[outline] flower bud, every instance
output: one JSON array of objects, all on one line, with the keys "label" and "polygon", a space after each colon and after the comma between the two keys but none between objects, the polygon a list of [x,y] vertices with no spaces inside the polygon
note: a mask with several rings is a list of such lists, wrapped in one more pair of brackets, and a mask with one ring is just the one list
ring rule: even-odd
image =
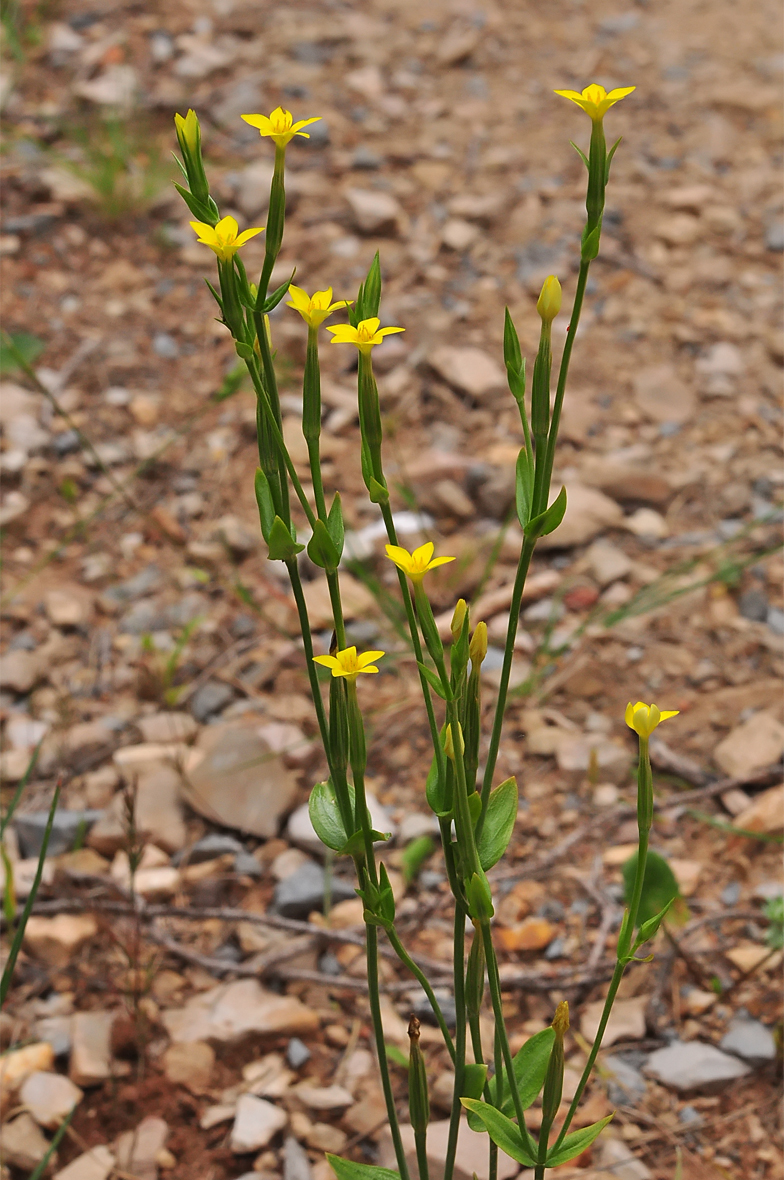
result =
[{"label": "flower bud", "polygon": [[178,139],[184,153],[189,152],[195,157],[199,149],[200,141],[200,126],[198,118],[194,110],[189,109],[185,117],[175,113],[175,126]]},{"label": "flower bud", "polygon": [[484,660],[487,654],[488,646],[487,626],[484,621],[480,621],[477,625],[472,636],[469,647],[469,652],[473,667],[478,668]]},{"label": "flower bud", "polygon": [[477,930],[473,939],[469,953],[466,974],[466,987],[465,991],[467,1012],[470,1017],[478,1017],[480,1013],[485,989],[485,954],[481,931]]},{"label": "flower bud", "polygon": [[[450,760],[454,761],[455,757],[455,742],[453,736],[452,727],[450,723],[446,727],[444,739],[444,751],[446,755]],[[457,726],[457,746],[461,757],[463,755],[465,748],[461,726],[458,721]]]},{"label": "flower bud", "polygon": [[542,1128],[548,1130],[556,1116],[562,1098],[564,1070],[564,1036],[569,1027],[568,1002],[562,1001],[558,1006],[552,1024],[555,1035],[544,1084],[542,1098]]},{"label": "flower bud", "polygon": [[545,279],[537,304],[537,310],[543,322],[550,323],[560,313],[562,298],[562,292],[560,282],[556,276],[551,275]]},{"label": "flower bud", "polygon": [[453,643],[457,643],[462,632],[464,622],[468,609],[466,601],[461,598],[457,602],[450,625]]},{"label": "flower bud", "polygon": [[408,1033],[410,1046],[409,1057],[409,1107],[410,1121],[415,1133],[421,1135],[425,1133],[429,1120],[430,1112],[426,1068],[420,1044],[420,1024],[417,1018],[412,1015],[408,1027]]}]

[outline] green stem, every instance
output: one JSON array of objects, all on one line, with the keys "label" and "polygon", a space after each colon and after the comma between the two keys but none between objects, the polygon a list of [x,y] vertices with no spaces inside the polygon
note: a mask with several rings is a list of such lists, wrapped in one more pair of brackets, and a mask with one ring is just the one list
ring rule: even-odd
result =
[{"label": "green stem", "polygon": [[292,587],[301,630],[308,674],[321,740],[329,764],[330,761],[330,749],[328,725],[315,663],[313,659],[314,651],[308,613],[296,558],[285,563]]},{"label": "green stem", "polygon": [[455,1061],[455,1047],[440,1005],[426,976],[407,952],[394,927],[390,926],[386,931],[391,945],[401,961],[414,976],[420,984],[427,997],[437,1021],[447,1049],[453,1062]]},{"label": "green stem", "polygon": [[419,1180],[429,1180],[429,1168],[426,1149],[426,1132],[415,1132],[415,1143],[418,1169],[419,1173]]},{"label": "green stem", "polygon": [[464,1086],[466,1050],[465,952],[465,910],[456,897],[455,905],[453,951],[454,973],[454,994],[456,1017],[455,1050],[455,1078],[446,1156],[444,1167],[444,1180],[452,1180],[456,1156],[458,1136],[462,1109],[460,1100]]},{"label": "green stem", "polygon": [[551,417],[547,444],[544,480],[545,502],[542,510],[546,509],[554,462],[555,450],[571,355],[578,327],[590,265],[590,261],[581,261],[570,321],[568,326],[562,354],[556,391]]},{"label": "green stem", "polygon": [[[489,919],[483,919],[480,925],[485,951],[488,979],[488,986],[491,996],[495,1022],[495,1030],[500,1042],[501,1053],[506,1071],[510,1090],[521,1136],[532,1158],[536,1158],[537,1146],[526,1127],[523,1109],[515,1078],[513,1059],[504,1020],[500,978],[492,938]],[[497,1084],[500,1095],[500,1074]]]},{"label": "green stem", "polygon": [[563,1142],[588,1082],[600,1049],[620,983],[630,957],[644,884],[653,807],[651,771],[647,739],[641,739],[638,778],[638,816],[639,838],[637,863],[631,901],[619,935],[617,960],[593,1044],[574,1096],[553,1149],[557,1150]]},{"label": "green stem", "polygon": [[534,549],[535,542],[524,538],[517,569],[510,607],[510,614],[497,699],[482,786],[482,808],[477,825],[477,840],[481,837],[499,749],[514,653],[515,641],[525,583]]},{"label": "green stem", "polygon": [[[276,429],[273,434],[278,444],[288,456],[282,436],[282,420],[276,374],[268,335],[263,313],[255,310],[253,317],[261,357],[264,376],[264,385],[268,396],[269,404]],[[279,471],[282,504],[288,508],[288,488],[283,471]],[[292,481],[296,490],[298,482],[295,472]],[[283,518],[288,524],[288,517]]]},{"label": "green stem", "polygon": [[337,571],[331,572],[327,571],[326,575],[332,611],[338,649],[343,650],[346,646],[345,626],[340,593],[339,580]]},{"label": "green stem", "polygon": [[410,1180],[409,1170],[402,1141],[392,1088],[381,1014],[379,979],[378,929],[374,924],[366,923],[366,957],[369,1000],[380,1074],[392,1139],[401,1180]]}]

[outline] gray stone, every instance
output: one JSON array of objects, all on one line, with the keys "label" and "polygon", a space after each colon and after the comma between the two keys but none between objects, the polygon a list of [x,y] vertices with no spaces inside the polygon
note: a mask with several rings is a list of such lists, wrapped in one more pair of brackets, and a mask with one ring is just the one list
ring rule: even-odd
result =
[{"label": "gray stone", "polygon": [[606,1057],[604,1063],[605,1067],[609,1074],[607,1085],[608,1099],[614,1105],[633,1105],[646,1093],[646,1082],[639,1070],[622,1055],[618,1054]]},{"label": "gray stone", "polygon": [[143,570],[124,582],[108,588],[105,592],[104,596],[119,604],[130,602],[150,593],[159,587],[162,581],[162,572],[155,564],[150,564]]},{"label": "gray stone", "polygon": [[784,252],[784,221],[777,220],[771,222],[766,226],[765,235],[765,245],[768,250],[774,252]]},{"label": "gray stone", "polygon": [[312,1180],[312,1173],[309,1159],[304,1149],[293,1136],[287,1136],[284,1141],[283,1156],[283,1180]]},{"label": "gray stone", "polygon": [[731,1082],[750,1073],[750,1067],[712,1045],[697,1041],[685,1042],[677,1040],[670,1045],[651,1054],[643,1070],[645,1074],[653,1077],[664,1085],[681,1092],[699,1091],[712,1092],[723,1089]]},{"label": "gray stone", "polygon": [[[295,918],[306,917],[310,912],[323,910],[326,879],[324,868],[309,860],[276,886],[274,898],[274,910],[282,916]],[[330,881],[331,898],[332,904],[357,897],[353,885],[333,875]]]},{"label": "gray stone", "polygon": [[244,850],[235,856],[233,867],[235,873],[239,875],[254,878],[260,878],[262,875],[262,869],[257,859],[249,852]]},{"label": "gray stone", "polygon": [[769,607],[766,595],[755,587],[742,593],[737,601],[740,613],[743,617],[752,621],[763,622],[767,619]]},{"label": "gray stone", "polygon": [[204,756],[191,772],[182,788],[188,803],[202,815],[221,825],[267,839],[277,834],[280,819],[292,805],[296,796],[297,783],[278,755],[270,751],[269,746],[260,735],[256,724],[236,722],[211,725],[201,733],[196,748],[203,751]]},{"label": "gray stone", "polygon": [[142,635],[166,630],[167,624],[167,617],[164,609],[152,600],[145,600],[134,604],[123,616],[118,625],[119,632],[123,634]]},{"label": "gray stone", "polygon": [[770,608],[767,615],[767,622],[768,626],[773,633],[778,636],[784,635],[784,611],[777,608]]},{"label": "gray stone", "polygon": [[694,1126],[703,1123],[703,1117],[694,1107],[687,1105],[680,1110],[678,1117],[681,1123],[688,1126]]},{"label": "gray stone", "polygon": [[193,715],[198,721],[204,723],[212,716],[222,711],[234,698],[234,692],[230,686],[218,681],[208,681],[195,692],[190,702],[190,708]]},{"label": "gray stone", "polygon": [[747,1018],[736,1017],[731,1023],[720,1043],[721,1049],[733,1054],[755,1066],[760,1066],[776,1060],[776,1045],[774,1037],[768,1028],[759,1021]]},{"label": "gray stone", "polygon": [[729,907],[737,905],[741,895],[741,887],[739,881],[733,881],[722,890],[720,897],[723,904]]},{"label": "gray stone", "polygon": [[396,198],[390,193],[373,189],[348,188],[344,194],[350,206],[356,228],[363,233],[383,233],[394,232],[401,214],[401,208]]},{"label": "gray stone", "polygon": [[173,337],[167,333],[163,332],[154,334],[152,342],[153,351],[160,357],[164,359],[176,359],[179,355],[179,346]]},{"label": "gray stone", "polygon": [[199,864],[226,855],[236,855],[245,851],[244,847],[240,841],[229,834],[217,833],[210,833],[189,848],[178,852],[172,859],[172,863],[176,866],[184,861],[188,864]]},{"label": "gray stone", "polygon": [[600,1138],[598,1145],[601,1165],[603,1173],[613,1177],[617,1180],[651,1180],[653,1174],[643,1162],[635,1157],[631,1148],[628,1144],[610,1134],[606,1134]]},{"label": "gray stone", "polygon": [[[103,812],[99,810],[72,811],[58,808],[55,813],[47,851],[47,856],[57,856],[71,850],[78,837],[86,835],[90,828],[102,817]],[[48,812],[41,811],[14,815],[13,823],[19,842],[22,857],[37,857],[41,851],[44,834],[48,821]]]},{"label": "gray stone", "polygon": [[55,1057],[63,1057],[70,1054],[72,1042],[71,1029],[71,1016],[50,1016],[43,1017],[36,1021],[34,1028],[35,1035],[40,1041],[44,1041],[51,1045]]},{"label": "gray stone", "polygon": [[311,1053],[307,1047],[300,1039],[295,1037],[289,1041],[286,1051],[286,1057],[289,1064],[293,1069],[298,1069],[310,1059]]}]

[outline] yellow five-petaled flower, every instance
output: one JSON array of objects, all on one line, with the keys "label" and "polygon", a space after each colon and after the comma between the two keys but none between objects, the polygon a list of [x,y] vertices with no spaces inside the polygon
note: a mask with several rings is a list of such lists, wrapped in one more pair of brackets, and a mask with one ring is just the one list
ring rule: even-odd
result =
[{"label": "yellow five-petaled flower", "polygon": [[361,320],[356,327],[349,324],[334,326],[328,326],[327,330],[333,334],[332,344],[346,343],[353,344],[365,355],[369,355],[374,346],[383,342],[383,338],[388,335],[405,331],[403,327],[390,327],[380,328],[380,321],[377,317]]},{"label": "yellow five-petaled flower", "polygon": [[679,710],[661,711],[655,704],[647,705],[639,701],[633,705],[630,701],[625,710],[625,723],[642,738],[647,740],[655,728],[662,722],[679,714]]},{"label": "yellow five-petaled flower", "polygon": [[580,93],[572,90],[559,90],[553,91],[558,95],[562,96],[576,103],[595,121],[600,121],[611,106],[634,91],[636,87],[617,88],[607,92],[603,86],[596,84],[591,84]]},{"label": "yellow five-petaled flower", "polygon": [[262,137],[271,137],[278,148],[285,148],[292,138],[299,136],[309,139],[310,135],[301,129],[321,119],[318,116],[294,122],[292,113],[278,106],[269,116],[258,114],[244,114],[240,117],[250,125],[258,129]]},{"label": "yellow five-petaled flower", "polygon": [[238,224],[235,218],[226,215],[213,227],[208,224],[195,221],[189,223],[197,234],[199,242],[208,246],[223,261],[230,261],[238,249],[254,236],[262,232],[264,227],[254,227],[238,233]]},{"label": "yellow five-petaled flower", "polygon": [[434,547],[433,542],[428,542],[410,553],[402,547],[386,544],[386,552],[389,559],[415,583],[420,583],[427,572],[437,567],[455,560],[452,556],[433,557]]},{"label": "yellow five-petaled flower", "polygon": [[324,291],[317,291],[310,297],[304,290],[292,284],[288,289],[292,299],[286,304],[298,311],[310,328],[318,328],[327,317],[335,311],[346,307],[352,304],[354,300],[343,300],[332,303],[332,287]]},{"label": "yellow five-petaled flower", "polygon": [[373,662],[386,654],[382,651],[370,651],[357,655],[357,651],[354,645],[332,655],[317,656],[313,657],[314,662],[331,669],[332,677],[344,677],[350,682],[355,682],[360,673],[377,673],[378,669]]}]

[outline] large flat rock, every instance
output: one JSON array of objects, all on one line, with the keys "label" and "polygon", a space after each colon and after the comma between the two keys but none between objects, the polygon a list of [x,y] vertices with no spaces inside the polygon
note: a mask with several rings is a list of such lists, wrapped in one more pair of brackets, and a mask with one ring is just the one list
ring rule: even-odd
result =
[{"label": "large flat rock", "polygon": [[239,1041],[247,1036],[281,1034],[297,1035],[314,1031],[319,1025],[319,1016],[295,997],[265,991],[255,979],[242,979],[210,990],[195,997],[183,1008],[162,1012],[162,1021],[172,1041],[176,1043],[203,1041],[215,1043],[229,1043]]}]

